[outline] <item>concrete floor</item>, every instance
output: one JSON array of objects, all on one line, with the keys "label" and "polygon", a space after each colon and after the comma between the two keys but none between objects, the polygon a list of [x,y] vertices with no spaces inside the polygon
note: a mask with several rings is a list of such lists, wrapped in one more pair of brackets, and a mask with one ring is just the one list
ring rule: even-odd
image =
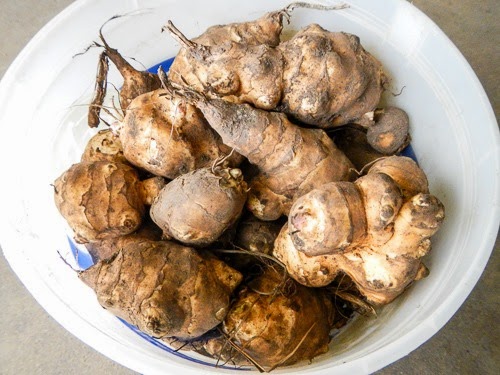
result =
[{"label": "concrete floor", "polygon": [[[9,267],[4,257],[0,255],[0,295],[3,307],[0,317],[0,374],[109,374],[122,375],[135,373],[106,358],[81,342],[66,331],[43,310],[26,290]],[[500,367],[500,334],[498,313],[500,309],[500,298],[498,292],[500,261],[500,242],[498,238],[493,254],[486,269],[479,282],[467,300],[446,326],[426,343],[406,357],[378,372],[379,375],[405,374],[498,374]],[[476,72],[492,102],[497,118],[500,113],[500,48],[500,8],[498,0],[417,0],[412,2],[437,23],[464,54]],[[0,0],[0,77],[4,74],[8,66],[31,37],[49,20],[72,1],[68,0]]]}]

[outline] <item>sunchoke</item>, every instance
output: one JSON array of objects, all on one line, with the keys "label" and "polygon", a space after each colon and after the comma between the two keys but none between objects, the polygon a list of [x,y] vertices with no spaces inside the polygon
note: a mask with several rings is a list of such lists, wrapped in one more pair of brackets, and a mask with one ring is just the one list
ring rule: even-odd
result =
[{"label": "sunchoke", "polygon": [[[192,43],[196,43],[205,46],[215,46],[232,42],[248,45],[267,45],[271,47],[277,46],[280,41],[280,36],[283,26],[283,17],[287,17],[284,10],[274,12],[268,13],[254,21],[211,26],[207,30],[197,37],[192,39]],[[186,82],[190,85],[199,89],[203,88],[204,76],[200,80],[192,66],[192,57],[188,48],[182,48],[176,56],[169,70],[169,79],[173,82],[180,84]]]},{"label": "sunchoke", "polygon": [[269,370],[279,366],[289,365],[302,360],[309,360],[328,351],[329,333],[332,328],[334,319],[334,310],[330,300],[322,291],[304,287],[287,278],[283,279],[283,274],[272,268],[268,268],[263,275],[254,280],[240,292],[223,322],[222,328],[227,338],[239,347],[253,362]]},{"label": "sunchoke", "polygon": [[395,154],[401,151],[410,143],[409,126],[409,118],[405,111],[396,107],[389,107],[376,110],[374,114],[374,125],[368,127],[367,132],[367,139],[370,145],[376,150],[386,155],[390,155]]},{"label": "sunchoke", "polygon": [[351,34],[340,32],[330,32],[315,24],[311,24],[301,30],[289,40],[279,45],[280,50],[285,61],[283,84],[284,90],[280,110],[305,123],[323,128],[328,128],[345,124],[357,119],[366,113],[374,110],[379,103],[386,79],[380,63],[361,46],[359,38]]},{"label": "sunchoke", "polygon": [[247,187],[240,170],[235,168],[224,168],[217,165],[212,168],[203,168],[176,178],[165,186],[152,204],[150,211],[151,218],[164,232],[165,236],[172,237],[185,244],[200,245],[207,245],[215,241],[228,228],[237,220],[241,213],[245,203],[247,192]]},{"label": "sunchoke", "polygon": [[129,162],[156,175],[172,179],[178,176],[203,167],[211,166],[216,160],[229,154],[228,163],[233,166],[237,166],[241,161],[241,156],[236,153],[231,153],[231,149],[223,144],[218,134],[212,130],[196,107],[188,103],[181,97],[163,90],[156,90],[139,96],[130,103],[125,118],[115,130],[119,133],[119,138],[122,144],[124,155]]},{"label": "sunchoke", "polygon": [[[421,259],[430,249],[430,238],[439,228],[444,218],[444,208],[437,198],[427,193],[427,185],[421,184],[420,191],[413,190],[411,195],[403,195],[400,189],[416,175],[424,175],[412,160],[404,157],[392,157],[389,164],[399,174],[393,178],[390,169],[376,163],[367,175],[351,183],[328,183],[296,200],[290,212],[287,224],[283,228],[275,243],[274,255],[285,264],[290,275],[303,284],[315,287],[328,285],[341,271],[351,277],[362,294],[373,304],[387,304],[403,292],[410,283],[425,274]],[[399,166],[408,168],[405,176],[403,168],[394,168],[399,160]]]},{"label": "sunchoke", "polygon": [[75,234],[75,240],[80,243],[85,243],[128,234],[138,229],[145,213],[145,201],[152,200],[145,193],[149,191],[156,193],[154,189],[143,188],[137,172],[131,166],[117,162],[99,161],[91,162],[84,161],[73,165],[54,181],[54,198],[57,207]]},{"label": "sunchoke", "polygon": [[125,244],[112,258],[101,262],[80,273],[80,278],[95,291],[100,304],[115,315],[138,327],[142,331],[156,338],[174,336],[187,339],[197,337],[217,326],[225,317],[229,309],[230,296],[242,279],[241,274],[208,254],[203,257],[197,254],[194,249],[166,241],[150,241],[142,239]]},{"label": "sunchoke", "polygon": [[306,27],[298,32],[293,38],[274,47],[264,44],[253,44],[229,40],[215,45],[207,45],[187,39],[170,21],[166,28],[183,47],[181,54],[183,71],[172,70],[169,76],[173,82],[190,85],[198,91],[206,90],[211,97],[222,97],[227,100],[239,103],[249,103],[261,109],[278,109],[307,124],[325,128],[342,125],[362,117],[366,113],[374,110],[379,103],[386,80],[381,64],[370,54],[363,49],[357,36],[351,34],[328,31],[315,24]]},{"label": "sunchoke", "polygon": [[290,122],[284,114],[276,112],[269,112],[254,108],[247,104],[236,104],[220,99],[210,99],[198,94],[195,103],[212,127],[219,133],[224,143],[233,148],[259,168],[259,174],[251,181],[247,207],[260,220],[274,220],[287,213],[294,199],[318,186],[328,182],[350,179],[353,168],[351,163],[336,146],[323,130],[302,128]]}]

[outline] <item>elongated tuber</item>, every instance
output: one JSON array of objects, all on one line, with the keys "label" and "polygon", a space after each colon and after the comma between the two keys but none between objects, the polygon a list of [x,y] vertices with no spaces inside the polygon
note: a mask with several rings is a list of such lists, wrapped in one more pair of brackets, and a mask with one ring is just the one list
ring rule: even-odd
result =
[{"label": "elongated tuber", "polygon": [[[290,212],[288,223],[282,230],[275,243],[274,255],[286,265],[289,273],[298,281],[306,285],[316,287],[327,285],[341,272],[349,275],[363,295],[371,302],[377,304],[387,304],[403,292],[409,284],[423,275],[425,269],[420,260],[430,250],[430,237],[435,234],[444,219],[444,208],[437,198],[429,194],[426,183],[421,185],[421,191],[412,190],[413,195],[403,195],[400,189],[406,182],[422,172],[410,158],[392,157],[389,164],[398,174],[393,178],[388,167],[383,173],[384,159],[381,167],[376,163],[366,176],[360,178],[354,183],[329,183],[297,199]],[[406,176],[402,168],[394,168],[400,161],[399,166],[409,167]]]},{"label": "elongated tuber", "polygon": [[143,239],[126,244],[114,257],[99,263],[80,273],[80,278],[95,291],[100,304],[115,315],[138,327],[142,331],[156,338],[171,336],[186,338],[197,337],[210,330],[222,322],[229,308],[230,296],[241,280],[241,274],[212,256],[201,257],[194,249],[171,242],[163,241],[148,241]]},{"label": "elongated tuber", "polygon": [[215,241],[239,218],[245,203],[247,192],[247,187],[240,170],[235,168],[223,168],[217,166],[213,168],[203,168],[181,176],[168,183],[161,191],[152,204],[150,211],[151,218],[164,232],[165,236],[172,237],[185,244],[200,245],[206,245]]},{"label": "elongated tuber", "polygon": [[195,103],[212,127],[219,133],[224,143],[233,148],[259,168],[259,174],[251,181],[247,207],[256,217],[263,220],[274,220],[287,213],[293,200],[316,187],[328,182],[350,179],[353,168],[352,164],[336,146],[323,130],[302,128],[290,122],[284,114],[256,109],[247,104],[237,104],[219,99],[208,99],[198,94]]},{"label": "elongated tuber", "polygon": [[[161,83],[159,78],[156,74],[145,71],[141,71],[134,68],[118,51],[118,50],[111,47],[104,38],[101,29],[99,35],[106,58],[107,57],[111,60],[123,77],[123,83],[119,91],[120,106],[124,113],[126,113],[127,108],[133,99],[140,95],[161,88]],[[100,45],[97,42],[96,45]]]}]

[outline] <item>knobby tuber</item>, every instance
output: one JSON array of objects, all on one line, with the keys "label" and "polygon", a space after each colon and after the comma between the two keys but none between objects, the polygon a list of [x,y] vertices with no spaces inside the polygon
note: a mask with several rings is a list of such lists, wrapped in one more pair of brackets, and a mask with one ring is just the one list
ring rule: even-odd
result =
[{"label": "knobby tuber", "polygon": [[[280,36],[283,26],[283,17],[286,17],[286,11],[277,11],[266,14],[254,21],[211,26],[207,30],[190,42],[206,46],[215,46],[232,42],[238,43],[244,45],[267,45],[271,47],[277,46],[280,41]],[[202,89],[205,81],[207,77],[198,78],[197,74],[192,65],[192,57],[188,48],[181,48],[174,60],[169,70],[169,79],[173,82],[180,84],[187,82],[190,86]]]},{"label": "knobby tuber", "polygon": [[164,231],[164,235],[174,238],[186,244],[199,245],[207,245],[213,242],[239,218],[245,203],[247,192],[247,187],[240,169],[215,166],[211,168],[202,168],[190,173],[178,177],[169,183],[163,188],[155,199],[150,210],[151,219]]},{"label": "knobby tuber", "polygon": [[148,241],[143,239],[126,244],[112,258],[102,261],[80,273],[80,278],[95,291],[100,304],[115,315],[138,327],[142,331],[156,338],[172,336],[183,338],[193,338],[201,335],[220,324],[228,312],[231,294],[240,282],[242,275],[212,256],[200,256],[194,249],[166,241]]},{"label": "knobby tuber", "polygon": [[410,283],[427,273],[420,259],[430,250],[430,237],[435,234],[444,219],[444,208],[437,198],[429,194],[425,175],[411,159],[403,157],[392,157],[374,164],[367,174],[354,182],[329,183],[300,197],[293,205],[287,223],[276,240],[274,252],[275,256],[286,265],[289,274],[302,284],[315,287],[328,285],[340,272],[347,274],[356,284],[361,293],[373,304],[387,304],[403,292]]},{"label": "knobby tuber", "polygon": [[380,63],[362,47],[357,36],[348,33],[327,31],[318,25],[312,24],[302,29],[289,40],[278,46],[285,60],[283,82],[284,89],[281,107],[283,111],[305,123],[323,128],[328,128],[345,124],[361,117],[366,113],[374,110],[379,103],[386,79]]},{"label": "knobby tuber", "polygon": [[233,166],[237,166],[241,161],[241,156],[236,153],[231,153],[231,149],[223,144],[218,134],[212,130],[198,109],[179,96],[160,89],[139,96],[130,103],[125,118],[115,129],[122,144],[124,156],[130,163],[154,174],[171,179],[199,168],[210,166],[218,159],[229,154],[228,163]]},{"label": "knobby tuber", "polygon": [[140,227],[145,212],[144,202],[153,200],[144,193],[147,191],[158,192],[153,189],[143,188],[136,171],[128,165],[117,162],[101,161],[89,162],[85,161],[73,165],[54,181],[54,198],[57,207],[75,234],[75,241],[83,243],[130,234]]},{"label": "knobby tuber", "polygon": [[284,114],[276,112],[270,112],[254,108],[247,104],[236,104],[220,99],[210,99],[198,94],[195,103],[212,127],[219,133],[224,143],[233,148],[259,168],[259,174],[251,181],[247,207],[256,217],[263,220],[274,220],[287,213],[293,200],[316,187],[328,182],[349,179],[354,166],[336,146],[323,130],[302,128],[290,122]]},{"label": "knobby tuber", "polygon": [[240,292],[223,322],[222,328],[227,338],[240,348],[254,362],[265,368],[272,369],[278,367],[292,364],[302,360],[309,360],[328,351],[329,333],[333,325],[334,317],[334,311],[330,299],[320,290],[316,290],[304,287],[290,279],[283,279],[283,274],[272,268],[268,268],[263,275],[255,279]]},{"label": "knobby tuber", "polygon": [[[188,64],[184,64],[193,72],[189,75],[171,70],[169,76],[172,81],[187,84],[199,91],[205,91],[214,98],[222,96],[227,100],[239,103],[243,102],[250,103],[259,108],[270,110],[276,108],[281,99],[282,91],[282,78],[283,62],[280,52],[266,44],[244,44],[230,41],[212,46],[202,45],[189,40],[170,22],[166,27],[173,37],[185,47]],[[194,77],[190,82],[188,77]]]},{"label": "knobby tuber", "polygon": [[305,27],[289,40],[274,47],[264,44],[243,43],[230,40],[212,45],[187,39],[170,21],[166,28],[181,45],[181,69],[171,71],[168,78],[180,84],[187,84],[199,91],[205,90],[212,97],[222,97],[227,100],[239,103],[249,103],[261,109],[278,109],[307,124],[325,128],[342,125],[362,117],[366,113],[374,110],[379,103],[386,81],[386,77],[379,62],[362,47],[357,36],[345,33],[328,31],[315,24]]}]

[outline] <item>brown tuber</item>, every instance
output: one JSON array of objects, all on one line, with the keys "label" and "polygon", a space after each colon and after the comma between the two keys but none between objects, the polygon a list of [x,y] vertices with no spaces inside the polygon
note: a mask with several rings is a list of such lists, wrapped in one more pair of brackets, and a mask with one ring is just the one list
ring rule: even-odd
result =
[{"label": "brown tuber", "polygon": [[80,243],[85,243],[124,235],[134,232],[141,224],[145,211],[144,202],[152,199],[144,193],[148,191],[155,193],[154,189],[144,189],[136,171],[128,165],[119,162],[98,161],[94,162],[81,162],[73,165],[54,181],[54,197],[56,206],[75,234],[75,240]]},{"label": "brown tuber", "polygon": [[379,103],[386,79],[380,63],[361,46],[359,38],[354,35],[342,32],[330,32],[315,24],[311,24],[301,30],[289,40],[281,44],[279,48],[285,60],[284,77],[283,82],[284,90],[282,102],[280,107],[284,112],[305,123],[323,128],[328,128],[349,123],[361,117],[366,113],[374,110]]},{"label": "brown tuber", "polygon": [[[290,122],[284,114],[276,112],[269,112],[254,108],[247,104],[237,104],[219,99],[208,99],[201,95],[197,95],[194,101],[213,129],[217,131],[225,143],[247,158],[249,162],[257,166],[259,171],[258,175],[251,181],[247,207],[260,220],[274,220],[287,213],[295,199],[316,187],[328,182],[350,179],[353,168],[352,164],[336,146],[323,130],[302,128]],[[186,95],[193,94],[187,91]]]},{"label": "brown tuber", "polygon": [[115,315],[138,327],[142,331],[156,338],[172,336],[183,338],[192,338],[197,337],[212,329],[222,322],[229,308],[230,296],[241,280],[242,275],[212,256],[199,256],[194,249],[171,242],[138,239],[123,246],[112,258],[100,262],[80,273],[80,278],[94,290],[101,305]]},{"label": "brown tuber", "polygon": [[[256,76],[260,70],[267,78],[272,74],[280,75],[281,59],[270,47],[276,47],[280,41],[280,36],[283,26],[283,18],[288,16],[286,9],[268,13],[254,21],[212,26],[199,36],[191,40],[186,39],[171,23],[165,27],[183,46],[175,58],[168,74],[171,81],[178,84],[187,84],[201,92],[208,87],[220,94],[227,96],[238,96],[243,95],[250,102],[272,108],[277,105],[281,95],[266,78],[258,85],[265,85],[259,94],[252,93],[259,80]],[[246,63],[241,64],[237,61],[241,56]],[[237,70],[245,71],[242,75],[238,74]],[[277,92],[270,97],[267,92]],[[228,54],[225,49],[232,49]],[[207,61],[204,60],[201,56],[206,56]],[[233,65],[239,65],[236,70]],[[265,60],[259,61],[260,57]],[[262,94],[263,98],[258,98]]]},{"label": "brown tuber", "polygon": [[410,143],[409,128],[409,118],[405,111],[396,107],[387,107],[387,108],[375,110],[374,119],[375,123],[367,128],[367,141],[375,150],[386,155],[393,155],[403,150]]},{"label": "brown tuber", "polygon": [[[116,130],[119,134],[119,138],[122,144],[124,155],[130,163],[156,175],[171,179],[199,168],[210,166],[218,159],[231,153],[231,149],[223,144],[219,136],[210,127],[198,109],[179,96],[160,89],[139,96],[131,102],[124,119]],[[233,166],[237,166],[241,161],[241,157],[236,153],[232,153],[227,162]]]},{"label": "brown tuber", "polygon": [[250,103],[259,108],[270,110],[276,108],[281,99],[282,92],[281,81],[283,65],[282,57],[278,50],[265,44],[247,44],[228,41],[224,43],[211,46],[199,44],[187,39],[170,21],[166,28],[177,41],[183,45],[191,74],[173,70],[169,70],[169,78],[173,83],[186,84],[200,92],[204,91],[213,98],[222,97],[227,100],[239,103]]},{"label": "brown tuber", "polygon": [[[103,37],[102,32],[100,32],[100,38],[103,44],[104,52],[105,56],[111,60],[123,77],[123,83],[119,91],[120,106],[124,113],[125,113],[131,101],[139,95],[161,88],[161,83],[159,78],[156,74],[145,71],[140,71],[136,69],[119,53],[117,49],[111,48]],[[96,45],[100,45],[97,42]]]},{"label": "brown tuber", "polygon": [[150,213],[152,219],[163,231],[165,236],[174,238],[183,243],[202,246],[207,245],[217,240],[240,216],[247,196],[247,187],[240,170],[235,168],[224,168],[217,165],[212,168],[203,168],[181,176],[168,183],[161,191],[151,206]]},{"label": "brown tuber", "polygon": [[333,326],[334,316],[334,309],[329,299],[322,291],[304,287],[296,283],[273,268],[268,268],[263,274],[252,281],[241,291],[233,304],[224,321],[222,328],[226,338],[239,347],[253,363],[269,371],[279,366],[285,366],[304,360],[311,360],[315,357],[328,351],[328,346],[330,339],[329,333]]},{"label": "brown tuber", "polygon": [[303,284],[315,287],[328,285],[340,273],[345,273],[352,279],[366,299],[375,304],[387,304],[403,292],[409,284],[423,275],[425,268],[420,260],[430,249],[430,237],[436,233],[444,219],[444,208],[437,198],[429,194],[426,182],[420,180],[420,191],[411,190],[411,194],[402,194],[401,189],[419,175],[426,177],[414,161],[404,157],[391,157],[387,166],[384,160],[374,164],[367,175],[360,178],[353,183],[329,183],[299,198],[292,207],[287,224],[282,230],[275,243],[274,255],[285,264],[290,275]]},{"label": "brown tuber", "polygon": [[363,49],[357,36],[351,34],[328,31],[315,24],[305,27],[289,40],[274,47],[264,44],[254,44],[229,40],[214,45],[187,39],[170,21],[166,28],[183,47],[179,55],[181,69],[172,69],[168,75],[172,82],[189,85],[199,91],[206,91],[212,98],[221,97],[234,103],[249,103],[258,108],[269,110],[278,109],[306,124],[327,128],[347,124],[374,110],[379,103],[386,80],[381,64],[370,54]]}]

